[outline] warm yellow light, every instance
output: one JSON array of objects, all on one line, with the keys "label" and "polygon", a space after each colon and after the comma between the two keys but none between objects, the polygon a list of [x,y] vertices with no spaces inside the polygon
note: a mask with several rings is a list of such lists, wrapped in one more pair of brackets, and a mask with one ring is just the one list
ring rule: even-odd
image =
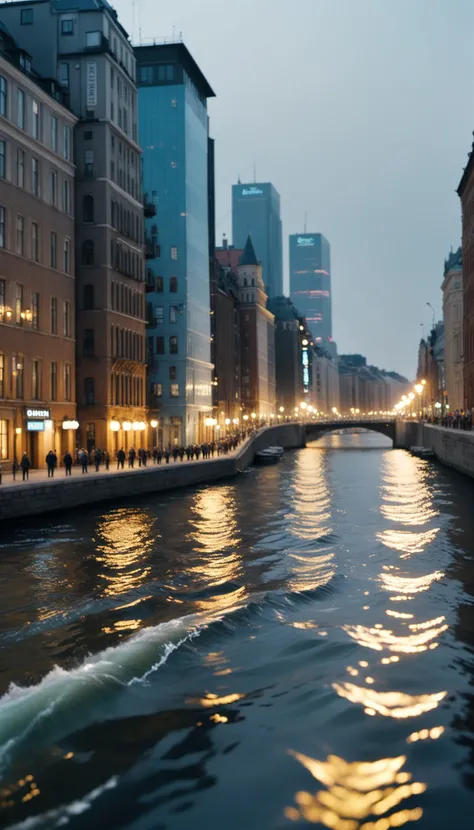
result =
[{"label": "warm yellow light", "polygon": [[302,341],[302,345],[305,346],[309,345],[308,344],[308,340],[307,339],[303,339]]},{"label": "warm yellow light", "polygon": [[307,404],[304,402],[303,401],[300,405],[303,410],[305,410],[307,408]]},{"label": "warm yellow light", "polygon": [[410,401],[414,400],[415,396],[413,392],[409,393],[408,397],[410,400]]},{"label": "warm yellow light", "polygon": [[22,429],[21,427],[17,427],[15,430],[16,434],[19,435],[22,433]]},{"label": "warm yellow light", "polygon": [[122,423],[122,427],[123,431],[127,432],[131,430],[132,429],[132,425],[131,422],[127,421],[125,421]]},{"label": "warm yellow light", "polygon": [[251,418],[254,419],[256,418],[256,413],[254,412],[252,413],[251,414]]},{"label": "warm yellow light", "polygon": [[249,417],[248,415],[244,415],[243,418],[244,421],[248,421]]},{"label": "warm yellow light", "polygon": [[209,417],[205,419],[205,425],[206,427],[210,427],[215,426],[217,422],[214,418],[210,417]]},{"label": "warm yellow light", "polygon": [[333,413],[336,414],[338,410],[337,411],[337,407],[333,407],[332,410]]},{"label": "warm yellow light", "polygon": [[150,426],[154,429],[156,429],[158,426],[158,421],[154,419],[150,421]]},{"label": "warm yellow light", "polygon": [[280,406],[279,410],[282,414],[284,411],[284,407],[282,406]]},{"label": "warm yellow light", "polygon": [[427,380],[423,379],[422,378],[421,383],[424,387],[426,385],[426,381]]},{"label": "warm yellow light", "polygon": [[230,425],[231,421],[230,418],[226,418],[225,421],[225,423],[227,426]]},{"label": "warm yellow light", "polygon": [[238,418],[234,418],[233,420],[233,424],[236,425],[240,424],[239,423],[239,419]]},{"label": "warm yellow light", "polygon": [[417,394],[421,394],[421,393],[423,390],[423,386],[421,383],[414,385],[414,388]]}]

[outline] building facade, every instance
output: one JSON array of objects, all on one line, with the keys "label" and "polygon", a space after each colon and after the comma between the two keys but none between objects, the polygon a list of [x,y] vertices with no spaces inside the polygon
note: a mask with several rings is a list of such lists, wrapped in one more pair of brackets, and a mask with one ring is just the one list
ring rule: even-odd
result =
[{"label": "building facade", "polygon": [[32,3],[18,2],[0,4],[0,19],[33,56],[36,70],[45,77],[57,79],[66,94],[69,107],[78,118],[74,139],[76,170],[76,281],[78,442],[89,450],[96,446],[112,450],[141,443],[146,425],[145,391],[145,278],[143,236],[144,220],[141,181],[141,152],[138,145],[137,100],[135,81],[135,58],[126,32],[120,24],[116,13],[106,0],[36,0]]},{"label": "building facade", "polygon": [[340,404],[340,389],[339,372],[337,358],[332,356],[319,345],[315,345],[313,354],[312,365],[313,389],[313,405],[320,414],[330,416],[333,409],[339,410]]},{"label": "building facade", "polygon": [[320,345],[326,350],[332,351],[332,314],[330,245],[327,239],[320,233],[312,234],[303,233],[290,235],[289,240],[290,264],[290,296],[299,313],[304,316],[316,344]]},{"label": "building facade", "polygon": [[223,266],[217,258],[211,284],[211,319],[212,341],[212,360],[214,367],[213,392],[213,408],[214,416],[222,429],[228,420],[236,427],[235,421],[241,417],[241,352],[239,287],[236,270],[228,266]]},{"label": "building facade", "polygon": [[64,105],[60,88],[54,82],[43,80],[32,68],[32,58],[0,23],[0,464],[7,468],[26,451],[34,467],[44,467],[46,453],[53,449],[60,455],[75,448],[76,405],[75,400],[74,168],[72,158],[72,138],[76,119]]},{"label": "building facade", "polygon": [[237,248],[244,248],[248,235],[251,235],[255,249],[258,253],[261,262],[266,293],[268,297],[282,296],[283,292],[282,228],[279,193],[271,183],[264,183],[242,184],[240,182],[232,187],[232,215],[233,245]]},{"label": "building facade", "polygon": [[462,260],[463,282],[463,370],[464,404],[465,409],[474,407],[474,141],[468,157],[468,162],[464,170],[457,192],[461,199],[462,215]]},{"label": "building facade", "polygon": [[460,247],[456,252],[452,252],[445,262],[444,279],[442,284],[443,298],[444,344],[444,361],[446,392],[446,399],[451,411],[462,410],[464,406],[463,371],[463,284],[462,261],[462,251]]},{"label": "building facade", "polygon": [[262,267],[257,258],[251,237],[249,236],[239,262],[237,273],[239,287],[240,315],[241,365],[242,410],[243,418],[268,419],[275,414],[275,337],[274,316],[267,308],[267,298],[262,276]]},{"label": "building facade", "polygon": [[275,358],[276,402],[277,416],[292,416],[295,410],[303,402],[310,406],[313,402],[313,343],[304,318],[300,317],[297,310],[289,298],[282,296],[269,299],[267,305],[269,311],[275,316]]},{"label": "building facade", "polygon": [[147,268],[152,289],[148,295],[148,348],[150,406],[159,416],[163,444],[191,443],[203,439],[205,421],[212,413],[212,380],[210,310],[210,223],[209,185],[212,181],[208,129],[207,99],[215,94],[183,43],[135,48],[138,70],[140,139],[143,147],[143,177],[145,191],[157,207],[157,217],[147,222],[148,256]]}]

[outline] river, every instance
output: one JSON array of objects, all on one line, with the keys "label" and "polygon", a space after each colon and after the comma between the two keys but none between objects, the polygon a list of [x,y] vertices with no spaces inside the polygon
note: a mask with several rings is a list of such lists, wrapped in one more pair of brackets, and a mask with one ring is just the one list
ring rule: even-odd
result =
[{"label": "river", "polygon": [[384,830],[405,825],[425,830],[471,826],[474,779],[474,482],[396,449],[382,435],[334,435],[286,455],[279,466],[251,469],[234,481],[118,505],[78,510],[3,528],[0,538],[0,826],[26,829],[39,828],[158,830],[264,830],[312,825],[340,830]]}]

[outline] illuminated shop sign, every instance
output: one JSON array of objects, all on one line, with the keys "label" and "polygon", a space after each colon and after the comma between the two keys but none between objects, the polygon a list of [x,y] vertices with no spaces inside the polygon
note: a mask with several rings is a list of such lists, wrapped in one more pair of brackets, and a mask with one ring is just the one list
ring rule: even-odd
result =
[{"label": "illuminated shop sign", "polygon": [[315,245],[314,238],[310,237],[298,237],[297,241],[297,245],[300,246],[313,246]]},{"label": "illuminated shop sign", "polygon": [[26,427],[28,432],[43,432],[45,428],[44,421],[38,421],[40,420],[36,421],[27,421],[27,423]]},{"label": "illuminated shop sign", "polygon": [[27,418],[30,419],[48,420],[52,417],[49,409],[37,409],[27,408],[25,413]]},{"label": "illuminated shop sign", "polygon": [[304,392],[309,392],[309,362],[308,349],[303,347],[302,352],[303,378],[303,386]]},{"label": "illuminated shop sign", "polygon": [[260,189],[256,187],[252,186],[253,187],[243,188],[242,193],[243,196],[248,196],[263,195],[263,190]]}]

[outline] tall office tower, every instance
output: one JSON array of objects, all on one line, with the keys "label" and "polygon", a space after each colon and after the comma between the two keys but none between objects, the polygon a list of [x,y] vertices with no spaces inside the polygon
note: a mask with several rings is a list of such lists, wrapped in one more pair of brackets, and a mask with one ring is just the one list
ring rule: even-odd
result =
[{"label": "tall office tower", "polygon": [[209,233],[210,216],[212,221],[213,205],[208,193],[213,180],[212,146],[209,142],[207,100],[215,94],[183,43],[139,47],[135,48],[138,70],[140,139],[143,147],[143,179],[145,192],[157,206],[157,218],[147,224],[147,235],[152,245],[148,255],[148,325],[149,405],[160,425],[158,437],[165,445],[199,441],[205,434],[205,420],[212,412],[212,378],[210,316],[210,262],[214,245]]},{"label": "tall office tower", "polygon": [[[45,78],[56,78],[68,95],[69,107],[79,120],[75,129],[76,197],[76,252],[77,396],[79,428],[78,442],[89,449],[95,446],[110,449],[140,443],[145,425],[145,299],[141,173],[141,152],[137,142],[137,103],[134,54],[127,34],[107,0],[35,0],[0,4],[0,19],[32,55],[36,69]],[[63,201],[69,198],[64,190]]]},{"label": "tall office tower", "polygon": [[271,183],[240,184],[232,186],[232,213],[233,245],[237,248],[244,248],[249,234],[261,260],[263,279],[268,297],[281,296],[283,292],[283,264],[282,241],[282,225],[280,211],[280,195]]},{"label": "tall office tower", "polygon": [[304,233],[290,235],[290,298],[298,310],[305,318],[316,343],[323,345],[327,348],[327,343],[332,344],[332,314],[330,244],[321,233],[310,234]]}]

